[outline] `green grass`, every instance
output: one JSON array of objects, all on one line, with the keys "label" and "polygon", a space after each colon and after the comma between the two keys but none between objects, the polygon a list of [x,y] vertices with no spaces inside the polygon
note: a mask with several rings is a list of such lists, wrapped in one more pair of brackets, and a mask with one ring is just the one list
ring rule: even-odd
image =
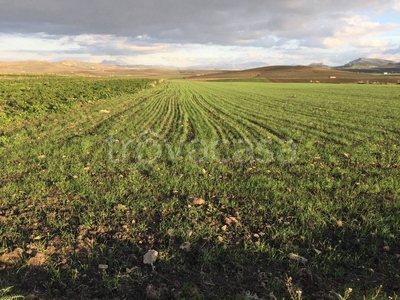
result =
[{"label": "green grass", "polygon": [[[272,292],[278,299],[290,299],[286,278],[290,276],[296,289],[301,289],[304,299],[324,298],[353,289],[350,299],[361,299],[365,295],[371,295],[382,284],[381,297],[392,296],[397,292],[399,279],[400,183],[398,179],[400,160],[400,107],[398,86],[279,84],[167,81],[142,91],[99,101],[2,127],[2,135],[7,138],[0,147],[0,237],[0,286],[14,286],[16,291],[28,294],[36,290],[42,298],[71,298],[140,299],[156,295],[163,299],[246,299],[245,294],[267,299]],[[150,249],[158,250],[159,256],[153,267],[143,264],[143,255]],[[203,198],[206,204],[198,206],[192,204],[193,198]],[[303,262],[289,258],[291,252],[307,259]],[[190,242],[190,250],[179,249],[184,242]],[[107,265],[108,269],[99,269],[99,264]]]},{"label": "green grass", "polygon": [[212,82],[259,82],[263,83],[270,82],[268,79],[264,78],[231,78],[229,79],[225,79],[209,80]]},{"label": "green grass", "polygon": [[25,299],[25,297],[21,295],[10,295],[12,288],[13,287],[6,287],[8,288],[4,288],[0,289],[0,300],[10,300]]},{"label": "green grass", "polygon": [[0,75],[0,125],[4,125],[13,121],[42,116],[49,113],[63,111],[77,104],[86,104],[101,99],[107,99],[113,97],[134,93],[139,90],[145,88],[151,81],[147,79],[140,79],[134,80],[130,79],[118,78],[82,77],[60,76],[10,75]]}]

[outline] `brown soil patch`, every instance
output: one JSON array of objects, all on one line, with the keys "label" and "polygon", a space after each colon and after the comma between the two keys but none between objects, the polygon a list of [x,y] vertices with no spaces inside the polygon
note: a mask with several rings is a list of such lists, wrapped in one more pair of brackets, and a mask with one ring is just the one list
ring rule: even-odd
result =
[{"label": "brown soil patch", "polygon": [[46,255],[43,253],[38,252],[35,256],[30,258],[28,261],[28,266],[33,267],[38,267],[43,266],[46,262]]},{"label": "brown soil patch", "polygon": [[0,263],[11,265],[16,263],[22,259],[22,255],[24,252],[24,250],[20,248],[17,248],[12,251],[13,252],[2,254],[0,257]]}]

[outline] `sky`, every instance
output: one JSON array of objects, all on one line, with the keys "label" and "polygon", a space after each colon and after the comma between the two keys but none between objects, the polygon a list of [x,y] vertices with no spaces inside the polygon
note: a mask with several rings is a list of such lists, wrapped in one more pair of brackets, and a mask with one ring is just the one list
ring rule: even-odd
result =
[{"label": "sky", "polygon": [[69,59],[93,62],[111,61],[123,64],[183,67],[196,66],[242,66],[254,62],[270,65],[307,65],[318,61],[333,66],[341,65],[360,57],[388,59],[400,62],[400,0],[247,0],[112,0],[0,0],[0,61],[46,60],[52,62]]}]

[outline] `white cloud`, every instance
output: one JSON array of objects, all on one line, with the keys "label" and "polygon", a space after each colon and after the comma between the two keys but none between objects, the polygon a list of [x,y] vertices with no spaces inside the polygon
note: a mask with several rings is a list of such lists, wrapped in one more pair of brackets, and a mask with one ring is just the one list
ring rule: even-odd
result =
[{"label": "white cloud", "polygon": [[353,45],[357,48],[371,48],[384,49],[388,48],[391,44],[390,40],[384,39],[360,39],[353,43]]},{"label": "white cloud", "polygon": [[[332,36],[324,38],[321,43],[328,48],[338,48],[348,44],[358,47],[380,47],[389,45],[386,41],[380,40],[379,36],[400,29],[400,24],[395,24],[391,23],[385,24],[381,24],[378,22],[370,22],[368,16],[362,16],[358,15],[353,17],[340,20],[345,24],[337,28]],[[370,39],[371,37],[375,37],[374,39]]]},{"label": "white cloud", "polygon": [[392,9],[398,12],[400,12],[400,2],[399,1],[395,1],[392,8],[394,8]]}]

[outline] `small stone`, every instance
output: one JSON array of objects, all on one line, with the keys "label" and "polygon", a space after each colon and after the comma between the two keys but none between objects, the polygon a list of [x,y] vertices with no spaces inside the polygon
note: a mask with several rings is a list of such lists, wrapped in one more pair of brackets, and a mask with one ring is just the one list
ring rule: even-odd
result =
[{"label": "small stone", "polygon": [[290,259],[298,261],[304,264],[308,262],[308,259],[305,258],[297,254],[291,253],[287,256],[290,258]]},{"label": "small stone", "polygon": [[227,229],[227,225],[223,225],[221,228],[222,231],[226,231]]},{"label": "small stone", "polygon": [[227,218],[225,218],[224,223],[229,226],[229,225],[234,224],[235,224],[239,223],[237,219],[235,217],[231,216]]},{"label": "small stone", "polygon": [[144,255],[143,262],[145,264],[152,264],[157,260],[158,256],[158,252],[155,250],[150,250]]},{"label": "small stone", "polygon": [[104,270],[108,269],[108,265],[104,264],[100,264],[99,263],[98,268]]},{"label": "small stone", "polygon": [[192,202],[193,205],[204,205],[205,203],[205,201],[201,198],[194,198]]},{"label": "small stone", "polygon": [[191,243],[189,242],[185,242],[181,245],[180,245],[179,249],[187,251],[190,251]]}]

